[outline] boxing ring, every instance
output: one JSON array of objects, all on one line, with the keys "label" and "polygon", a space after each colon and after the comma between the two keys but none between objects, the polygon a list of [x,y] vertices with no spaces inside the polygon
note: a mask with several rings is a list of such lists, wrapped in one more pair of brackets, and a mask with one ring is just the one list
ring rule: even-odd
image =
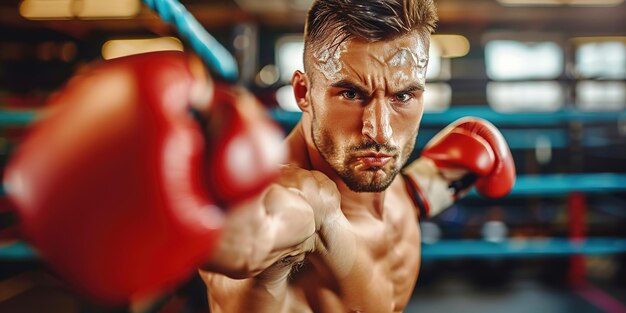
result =
[{"label": "boxing ring", "polygon": [[[575,284],[584,280],[585,274],[583,259],[588,256],[602,256],[621,255],[626,253],[626,237],[614,236],[590,236],[588,232],[588,196],[601,197],[608,194],[626,194],[626,172],[583,172],[530,174],[525,171],[518,171],[527,174],[517,175],[516,183],[509,195],[495,204],[516,201],[529,205],[524,199],[563,199],[566,212],[567,234],[560,237],[503,237],[496,241],[471,237],[453,238],[444,238],[422,243],[421,257],[424,262],[468,259],[483,260],[568,258],[570,270],[568,279]],[[438,112],[429,112],[424,114],[412,159],[417,157],[422,147],[443,127],[462,117],[473,116],[484,118],[500,128],[514,154],[535,149],[542,145],[549,150],[555,149],[610,148],[614,142],[605,138],[606,132],[597,125],[613,125],[620,129],[626,129],[626,112],[584,112],[569,108],[547,113],[530,113],[526,112],[504,113],[495,111],[483,104],[457,107]],[[202,59],[215,79],[232,83],[237,82],[239,78],[238,67],[235,58],[193,18],[181,4],[174,0],[145,0],[146,5],[157,12],[163,21],[174,25],[180,35]],[[24,241],[0,241],[0,262],[41,262],[37,251]],[[24,129],[33,123],[39,115],[38,111],[0,111],[0,128]],[[301,114],[274,109],[269,112],[272,118],[287,132],[299,122]],[[467,197],[460,201],[462,207],[466,201],[490,205],[485,203],[476,191],[472,190]],[[14,219],[11,215],[0,210],[0,232],[5,223]],[[2,148],[9,157],[13,143],[3,142]],[[0,198],[6,194],[0,185]],[[503,205],[504,210],[510,209]]]},{"label": "boxing ring", "polygon": [[[422,256],[423,260],[432,260],[462,258],[518,258],[578,255],[601,255],[626,253],[626,238],[587,238],[582,234],[573,234],[576,238],[509,239],[495,243],[482,240],[452,239],[423,244]],[[478,106],[449,109],[445,112],[425,113],[421,127],[425,128],[418,137],[416,147],[421,147],[438,130],[430,130],[444,125],[462,116],[479,116],[490,120],[496,125],[539,127],[571,123],[615,122],[626,118],[626,113],[617,114],[613,113],[595,112],[564,111],[549,113],[522,113],[508,114],[495,112],[487,108]],[[562,174],[518,175],[515,186],[506,199],[522,199],[530,197],[555,198],[577,195],[599,195],[618,192],[626,192],[626,173],[566,173]],[[503,128],[503,132],[512,149],[533,149],[537,136],[546,136],[545,131],[534,131],[514,130]],[[18,242],[0,247],[0,260],[28,260],[37,258],[37,254],[24,243]],[[0,127],[21,127],[29,125],[37,114],[32,111],[18,112],[0,111]],[[292,128],[300,117],[300,113],[275,110],[270,112],[273,118],[286,130]],[[552,146],[556,148],[569,146],[566,128],[553,129]],[[467,199],[479,199],[479,195],[473,190],[468,194]],[[570,208],[570,214],[576,210],[586,210],[586,208]],[[577,223],[585,223],[572,218]],[[571,225],[575,229],[581,226]]]}]

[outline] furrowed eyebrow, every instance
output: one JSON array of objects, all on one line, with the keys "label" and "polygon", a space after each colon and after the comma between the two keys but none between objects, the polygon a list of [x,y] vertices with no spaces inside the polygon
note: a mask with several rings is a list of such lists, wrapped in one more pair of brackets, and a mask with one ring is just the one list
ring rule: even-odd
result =
[{"label": "furrowed eyebrow", "polygon": [[411,85],[399,91],[394,93],[394,94],[405,93],[409,93],[417,91],[424,91],[425,89],[423,84],[413,84],[415,85]]},{"label": "furrowed eyebrow", "polygon": [[332,84],[331,83],[331,87],[338,88],[354,90],[355,91],[362,95],[366,95],[370,94],[363,88],[358,86],[357,85],[346,80],[341,80],[337,82]]},{"label": "furrowed eyebrow", "polygon": [[[345,80],[341,80],[337,82],[332,84],[331,83],[331,87],[338,88],[353,90],[357,92],[362,95],[369,95],[369,92],[363,88],[349,81]],[[423,84],[416,83],[409,86],[394,93],[394,94],[405,93],[409,93],[419,91],[424,91],[425,89]]]}]

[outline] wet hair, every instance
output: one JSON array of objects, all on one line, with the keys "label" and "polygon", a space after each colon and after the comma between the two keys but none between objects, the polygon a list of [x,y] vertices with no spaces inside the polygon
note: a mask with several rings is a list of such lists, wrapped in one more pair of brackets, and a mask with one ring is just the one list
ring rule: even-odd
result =
[{"label": "wet hair", "polygon": [[305,68],[307,68],[307,56],[312,50],[325,49],[335,49],[343,42],[352,38],[356,38],[370,42],[388,40],[416,31],[423,35],[428,35],[434,32],[438,18],[434,0],[315,0],[308,13],[304,34],[305,34]]}]

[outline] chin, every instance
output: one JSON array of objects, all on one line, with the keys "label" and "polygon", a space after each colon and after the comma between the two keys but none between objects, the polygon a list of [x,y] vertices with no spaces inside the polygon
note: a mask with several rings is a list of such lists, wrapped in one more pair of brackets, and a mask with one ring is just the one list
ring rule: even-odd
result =
[{"label": "chin", "polygon": [[381,169],[369,169],[358,173],[351,172],[349,173],[339,173],[339,175],[351,191],[358,192],[381,192],[386,190],[392,183],[397,173],[396,171],[386,172]]},{"label": "chin", "polygon": [[377,193],[385,191],[388,187],[388,186],[373,185],[369,185],[365,186],[361,185],[362,186],[355,186],[355,189],[351,186],[349,186],[350,189],[355,192],[364,193]]},{"label": "chin", "polygon": [[350,184],[346,183],[350,190],[357,192],[371,193],[382,192],[386,190],[389,187],[390,183],[388,184],[373,183],[369,184],[361,183],[363,184]]}]

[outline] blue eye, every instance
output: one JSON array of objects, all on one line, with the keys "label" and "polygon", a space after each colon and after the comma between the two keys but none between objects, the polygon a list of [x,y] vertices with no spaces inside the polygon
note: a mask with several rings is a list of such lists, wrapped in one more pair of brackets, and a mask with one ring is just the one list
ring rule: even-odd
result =
[{"label": "blue eye", "polygon": [[346,99],[349,100],[356,100],[360,99],[358,93],[352,90],[344,90],[346,91],[342,91],[341,95]]},{"label": "blue eye", "polygon": [[407,93],[400,93],[395,96],[395,98],[400,102],[406,102],[412,99],[413,98],[411,94]]}]

